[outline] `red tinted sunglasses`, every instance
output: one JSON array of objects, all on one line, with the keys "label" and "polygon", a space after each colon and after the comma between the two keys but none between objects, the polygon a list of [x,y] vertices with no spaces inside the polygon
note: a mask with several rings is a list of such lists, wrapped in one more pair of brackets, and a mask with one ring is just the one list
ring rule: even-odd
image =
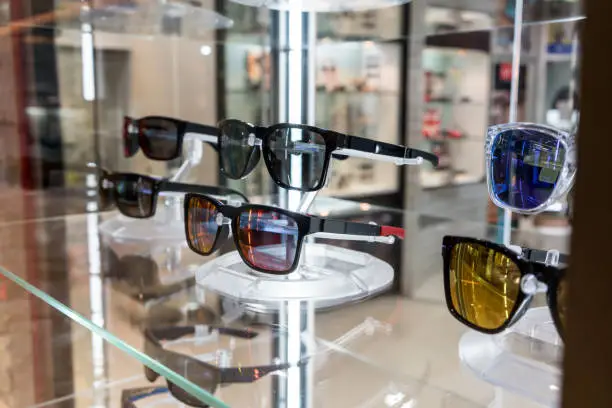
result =
[{"label": "red tinted sunglasses", "polygon": [[328,239],[359,240],[386,243],[393,243],[396,237],[403,240],[405,232],[402,228],[335,220],[296,213],[273,207],[258,205],[243,205],[239,207],[230,206],[207,196],[196,194],[186,194],[184,204],[184,216],[187,241],[190,248],[195,252],[202,255],[210,255],[218,249],[220,243],[224,243],[229,236],[230,228],[233,233],[234,242],[243,261],[254,270],[261,272],[282,275],[291,273],[297,268],[304,239],[308,234]]}]

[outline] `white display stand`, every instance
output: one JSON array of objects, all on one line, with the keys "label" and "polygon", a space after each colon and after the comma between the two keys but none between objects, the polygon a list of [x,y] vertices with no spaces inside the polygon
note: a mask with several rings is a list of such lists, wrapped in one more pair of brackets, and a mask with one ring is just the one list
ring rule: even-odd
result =
[{"label": "white display stand", "polygon": [[217,258],[201,266],[196,273],[197,284],[218,293],[245,303],[247,308],[250,303],[253,309],[261,311],[262,307],[266,309],[277,309],[283,300],[313,301],[317,309],[330,307],[364,299],[388,289],[392,283],[394,272],[390,265],[368,254],[347,249],[313,243],[305,243],[301,257],[301,264],[297,271],[285,276],[268,275],[253,271],[243,262],[239,254],[235,251]]},{"label": "white display stand", "polygon": [[498,335],[493,336],[472,331],[464,334],[459,343],[459,353],[462,363],[470,369],[480,378],[504,389],[522,395],[547,407],[559,407],[561,392],[561,364],[563,356],[563,342],[558,335],[551,316],[547,307],[532,308],[510,329]]}]

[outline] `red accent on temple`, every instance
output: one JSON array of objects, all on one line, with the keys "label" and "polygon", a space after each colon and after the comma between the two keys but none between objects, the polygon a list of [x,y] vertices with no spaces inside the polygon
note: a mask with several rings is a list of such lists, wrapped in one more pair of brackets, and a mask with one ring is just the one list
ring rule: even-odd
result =
[{"label": "red accent on temple", "polygon": [[405,239],[405,231],[403,228],[387,226],[381,226],[380,235],[381,236],[395,236],[401,239]]}]

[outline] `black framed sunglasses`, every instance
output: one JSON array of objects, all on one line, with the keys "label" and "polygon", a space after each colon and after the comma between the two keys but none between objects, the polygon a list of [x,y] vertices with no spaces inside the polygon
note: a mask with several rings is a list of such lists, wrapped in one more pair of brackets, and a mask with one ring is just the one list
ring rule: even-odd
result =
[{"label": "black framed sunglasses", "polygon": [[[546,264],[547,252],[525,248],[522,254],[518,254],[508,247],[483,240],[468,237],[444,236],[443,241],[444,279],[446,300],[450,313],[459,321],[471,328],[484,333],[493,334],[499,333],[511,326],[521,318],[527,310],[534,296],[538,293],[546,293],[548,306],[559,335],[563,338],[566,325],[568,284],[566,268]],[[568,257],[564,255],[558,259],[566,262]]]},{"label": "black framed sunglasses", "polygon": [[148,159],[166,161],[175,159],[181,156],[183,141],[187,135],[208,144],[217,150],[219,131],[217,127],[200,124],[162,116],[148,116],[137,119],[125,116],[124,120],[123,129],[124,157],[128,158],[134,156],[140,148]]},{"label": "black framed sunglasses", "polygon": [[330,158],[345,159],[349,156],[403,163],[408,159],[426,160],[437,167],[439,159],[435,154],[402,146],[344,134],[312,126],[286,123],[266,127],[256,126],[237,120],[231,119],[220,122],[218,126],[220,131],[219,146],[221,171],[229,178],[240,179],[251,173],[258,163],[262,154],[267,168],[275,183],[284,188],[306,192],[319,190],[324,186],[330,166]]},{"label": "black framed sunglasses", "polygon": [[[286,363],[248,367],[218,367],[193,357],[164,349],[159,340],[175,340],[188,335],[195,334],[197,330],[208,329],[209,333],[217,332],[221,335],[225,335],[248,340],[255,338],[258,334],[250,330],[246,330],[211,326],[184,326],[178,327],[146,329],[144,333],[145,342],[144,349],[145,353],[171,370],[179,374],[213,395],[220,385],[240,383],[252,383],[271,373],[289,368],[292,364]],[[208,406],[166,378],[168,390],[179,401],[190,406],[204,408]],[[160,375],[145,365],[145,376],[150,382],[154,382]]]},{"label": "black framed sunglasses", "polygon": [[188,193],[200,193],[218,196],[238,196],[241,201],[248,202],[247,198],[239,192],[225,187],[208,186],[180,183],[134,173],[112,173],[105,170],[99,169],[98,191],[99,207],[102,211],[111,209],[115,206],[123,215],[133,218],[149,218],[155,215],[158,197],[161,192]]},{"label": "black framed sunglasses", "polygon": [[282,275],[292,273],[298,266],[304,239],[307,235],[316,235],[321,238],[349,240],[361,240],[373,242],[393,243],[396,238],[404,239],[405,232],[402,228],[327,219],[293,212],[274,207],[259,205],[243,205],[239,207],[227,205],[211,197],[197,194],[186,194],[184,202],[184,212],[185,228],[188,245],[194,252],[206,256],[211,254],[227,241],[231,230],[236,247],[244,263],[254,270],[265,273]]}]

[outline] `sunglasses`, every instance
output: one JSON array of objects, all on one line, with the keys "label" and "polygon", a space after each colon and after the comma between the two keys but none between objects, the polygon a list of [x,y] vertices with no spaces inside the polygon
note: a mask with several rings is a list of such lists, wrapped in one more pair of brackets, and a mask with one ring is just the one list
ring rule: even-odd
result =
[{"label": "sunglasses", "polygon": [[283,188],[307,192],[320,190],[324,186],[329,169],[331,158],[345,159],[349,156],[367,158],[406,164],[413,160],[416,164],[426,160],[437,166],[438,158],[434,154],[401,146],[344,134],[311,126],[294,124],[279,124],[268,127],[255,126],[238,120],[226,120],[219,123],[220,134],[219,145],[221,171],[229,178],[242,179],[252,172],[258,163],[262,154],[267,168],[274,182]]},{"label": "sunglasses", "polygon": [[[466,237],[446,236],[443,240],[444,277],[446,301],[450,312],[459,321],[475,330],[490,334],[500,333],[520,319],[528,308],[531,301],[536,294],[546,292],[548,305],[556,328],[562,338],[565,331],[567,310],[568,283],[565,269],[534,260],[546,258],[545,251],[525,249],[524,254],[519,254],[507,247],[486,241]],[[567,256],[564,256],[558,260],[567,260]]]},{"label": "sunglasses", "polygon": [[576,172],[575,138],[574,134],[559,130],[546,126],[527,123],[512,123],[489,127],[485,148],[488,188],[491,199],[498,207],[525,214],[534,214],[544,210],[567,194],[573,184]]},{"label": "sunglasses", "polygon": [[321,238],[351,240],[361,240],[373,242],[393,243],[396,237],[403,239],[406,232],[401,228],[326,219],[292,212],[278,208],[261,205],[245,205],[238,207],[227,205],[210,197],[194,194],[186,194],[184,204],[184,215],[186,234],[188,245],[194,252],[206,256],[216,251],[221,243],[226,242],[231,229],[236,247],[244,263],[254,270],[270,274],[285,275],[297,269],[304,239],[308,235],[316,235]]},{"label": "sunglasses", "polygon": [[123,130],[124,154],[125,158],[133,157],[141,148],[146,157],[153,160],[167,161],[175,159],[181,156],[183,141],[187,135],[210,145],[216,150],[219,132],[218,128],[214,127],[162,116],[148,116],[137,119],[125,116]]},{"label": "sunglasses", "polygon": [[149,218],[155,215],[157,200],[160,192],[189,193],[199,193],[217,196],[238,196],[243,202],[248,202],[247,198],[242,194],[234,190],[224,187],[206,186],[173,182],[166,179],[160,179],[133,173],[111,173],[105,170],[100,170],[98,186],[99,207],[102,211],[111,209],[115,206],[123,215],[133,218]]},{"label": "sunglasses", "polygon": [[[147,329],[144,331],[145,343],[144,347],[145,353],[171,370],[186,378],[211,394],[214,394],[219,385],[239,383],[252,383],[271,373],[289,368],[291,364],[282,364],[248,367],[233,367],[223,368],[212,365],[193,357],[164,349],[159,340],[175,340],[187,335],[191,335],[202,329],[208,329],[209,333],[216,332],[221,335],[225,335],[248,340],[255,338],[258,334],[250,330],[245,330],[221,327],[203,326],[185,326],[179,327]],[[209,407],[207,405],[167,379],[167,388],[176,399],[189,406],[204,408]],[[151,383],[161,376],[145,365],[145,376]]]}]

